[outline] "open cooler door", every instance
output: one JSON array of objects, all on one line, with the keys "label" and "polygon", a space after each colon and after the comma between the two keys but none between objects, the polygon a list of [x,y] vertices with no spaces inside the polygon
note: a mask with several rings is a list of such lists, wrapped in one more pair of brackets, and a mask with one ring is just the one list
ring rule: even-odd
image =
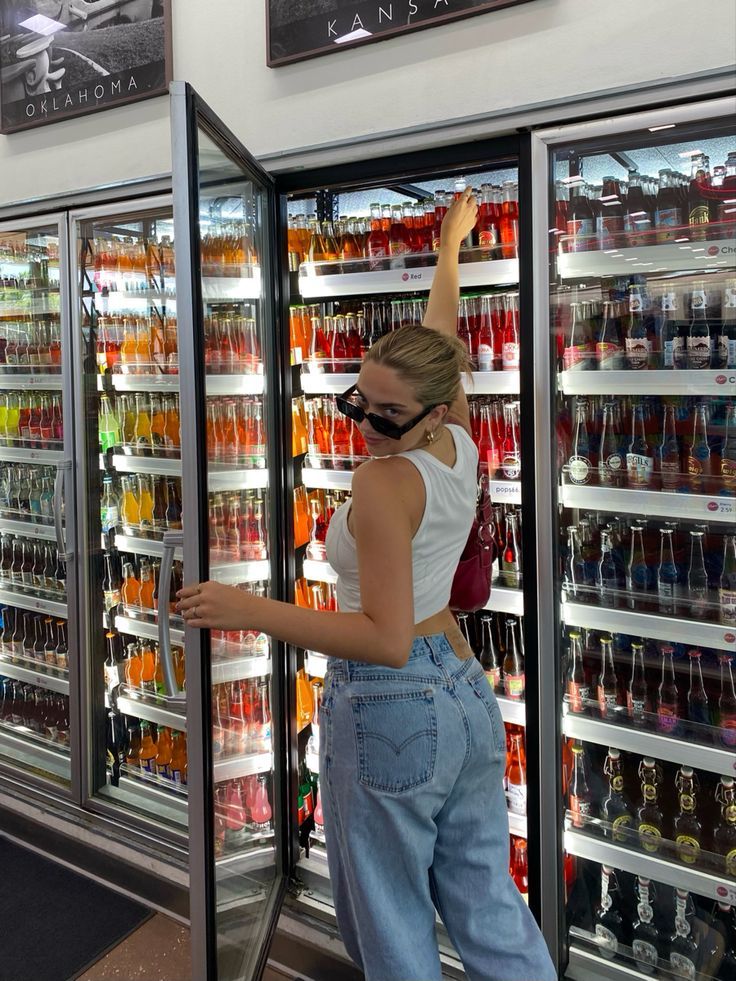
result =
[{"label": "open cooler door", "polygon": [[[212,578],[264,596],[276,582],[273,543],[278,548],[276,525],[279,463],[278,455],[279,381],[271,348],[275,332],[274,280],[275,200],[272,180],[187,85],[175,82],[171,87],[173,181],[180,378],[182,443],[191,449],[181,468],[185,509],[182,534],[164,537],[164,563],[182,549],[184,582],[193,583]],[[200,631],[185,627],[188,768],[192,977],[222,981],[260,977],[284,891],[283,824],[287,817],[280,805],[286,770],[280,723],[281,678],[271,667],[284,661],[271,653],[269,638],[250,631]],[[164,614],[161,646],[165,656],[168,618]]]}]

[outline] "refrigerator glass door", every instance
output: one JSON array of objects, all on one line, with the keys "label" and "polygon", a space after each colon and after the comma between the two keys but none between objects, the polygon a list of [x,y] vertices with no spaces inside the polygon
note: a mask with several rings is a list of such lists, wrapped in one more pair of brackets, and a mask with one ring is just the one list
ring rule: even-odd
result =
[{"label": "refrigerator glass door", "polygon": [[[274,473],[273,383],[267,371],[275,335],[271,243],[274,232],[274,198],[272,181],[188,88],[176,86],[172,97],[177,276],[183,388],[190,394],[182,406],[183,444],[195,448],[183,472],[185,508],[184,567],[187,584],[210,579],[262,597],[270,592],[274,566],[272,550],[278,525],[269,485],[278,483]],[[189,709],[190,874],[193,972],[224,981],[258,976],[268,938],[279,908],[282,884],[278,803],[280,799],[278,716],[271,718],[277,699],[270,638],[251,629],[200,631],[186,628]]]},{"label": "refrigerator glass door", "polygon": [[731,121],[697,120],[554,146],[550,158],[550,321],[557,458],[556,561],[558,604],[563,836],[570,976],[731,977],[734,963],[736,887],[736,695],[734,691],[736,624],[736,134]]},{"label": "refrigerator glass door", "polygon": [[72,421],[68,317],[66,311],[67,254],[64,218],[49,217],[33,222],[0,226],[0,599],[2,626],[0,638],[0,756],[2,762],[70,789],[77,740],[75,682],[78,673],[76,624],[67,611],[75,606],[73,549],[75,530],[71,459]]},{"label": "refrigerator glass door", "polygon": [[[88,215],[72,216],[77,290],[75,341],[78,345],[78,468],[86,493],[80,496],[80,546],[86,558],[82,606],[86,628],[85,709],[89,742],[85,794],[112,806],[129,808],[154,822],[164,833],[183,841],[187,825],[187,760],[183,623],[172,619],[169,651],[160,646],[160,607],[170,602],[170,584],[162,573],[165,558],[164,535],[182,528],[182,448],[179,420],[179,350],[171,201],[101,208]],[[181,550],[173,554],[173,576],[181,577]]]}]

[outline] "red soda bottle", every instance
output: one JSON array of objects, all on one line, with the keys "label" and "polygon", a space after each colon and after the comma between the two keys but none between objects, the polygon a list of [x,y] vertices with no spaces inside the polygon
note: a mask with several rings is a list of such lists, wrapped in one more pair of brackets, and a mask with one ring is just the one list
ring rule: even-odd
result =
[{"label": "red soda bottle", "polygon": [[449,208],[449,204],[447,194],[444,190],[438,190],[435,195],[434,204],[434,218],[432,234],[432,245],[433,251],[438,252],[440,247],[442,221]]},{"label": "red soda bottle", "polygon": [[494,365],[491,296],[485,295],[480,298],[480,312],[479,316],[476,351],[477,367],[479,371],[493,371]]},{"label": "red soda bottle", "polygon": [[517,250],[518,236],[518,212],[517,189],[514,181],[505,181],[503,185],[503,199],[499,227],[503,258],[516,258],[518,254]]},{"label": "red soda bottle", "polygon": [[518,294],[508,294],[506,298],[506,307],[502,354],[503,370],[519,370],[519,327]]}]

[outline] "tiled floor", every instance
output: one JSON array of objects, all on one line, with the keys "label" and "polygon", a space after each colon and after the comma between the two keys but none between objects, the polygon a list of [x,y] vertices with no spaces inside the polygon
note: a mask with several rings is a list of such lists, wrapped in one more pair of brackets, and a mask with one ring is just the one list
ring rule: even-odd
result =
[{"label": "tiled floor", "polygon": [[[156,914],[81,976],[77,981],[192,981],[190,960],[188,928],[160,914]],[[267,968],[261,981],[284,981],[284,976]]]},{"label": "tiled floor", "polygon": [[189,940],[189,929],[161,914],[156,914],[82,975],[77,981],[159,981],[192,981],[190,965]]}]

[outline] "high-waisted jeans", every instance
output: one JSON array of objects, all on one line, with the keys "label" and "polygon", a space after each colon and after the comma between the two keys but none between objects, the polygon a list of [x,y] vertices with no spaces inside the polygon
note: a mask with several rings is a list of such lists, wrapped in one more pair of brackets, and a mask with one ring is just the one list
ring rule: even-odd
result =
[{"label": "high-waisted jeans", "polygon": [[444,634],[416,638],[407,664],[402,670],[331,658],[326,675],[320,721],[321,788],[329,866],[338,924],[348,953],[371,981],[440,981],[442,975],[435,929],[435,910],[439,913],[470,981],[553,981],[557,977],[539,929],[509,874],[509,831],[503,783],[506,749],[504,725],[493,693],[476,658],[458,659]]}]

